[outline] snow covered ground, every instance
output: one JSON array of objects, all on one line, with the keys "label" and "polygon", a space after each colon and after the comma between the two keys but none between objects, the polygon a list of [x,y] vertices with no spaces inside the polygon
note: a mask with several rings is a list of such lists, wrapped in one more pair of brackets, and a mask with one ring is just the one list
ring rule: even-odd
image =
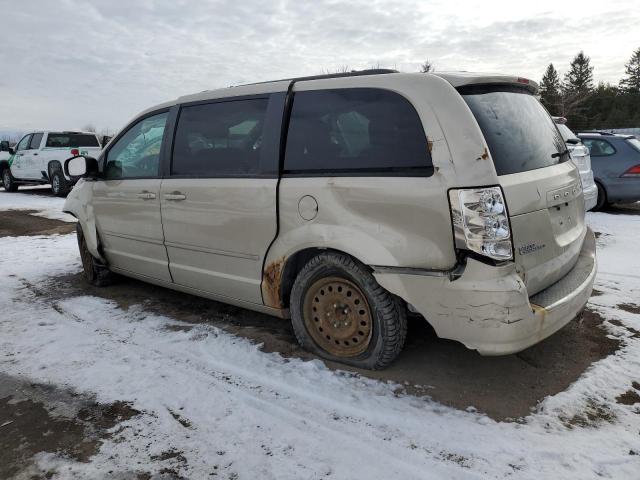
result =
[{"label": "snow covered ground", "polygon": [[66,198],[55,197],[50,195],[45,195],[51,190],[41,187],[26,187],[22,186],[19,191],[29,191],[29,194],[12,194],[6,193],[1,189],[2,195],[0,199],[0,210],[8,210],[12,209],[19,210],[35,210],[34,215],[69,222],[76,222],[75,218],[68,214],[61,212]]},{"label": "snow covered ground", "polygon": [[[476,412],[451,409],[426,398],[396,394],[394,385],[327,368],[322,362],[287,359],[206,324],[195,325],[189,332],[169,328],[178,321],[149,313],[140,305],[125,310],[102,298],[82,296],[51,302],[37,293],[47,277],[80,271],[75,236],[0,238],[0,372],[97,395],[99,402],[127,401],[144,414],[128,419],[88,463],[80,463],[49,453],[36,456],[36,463],[45,470],[56,468],[55,478],[102,478],[110,471],[115,479],[121,472],[144,471],[157,472],[168,464],[186,478],[273,479],[370,479],[589,478],[638,479],[640,474],[640,405],[622,405],[615,398],[630,389],[633,381],[640,382],[640,337],[632,332],[640,330],[640,315],[617,308],[619,304],[640,304],[640,256],[637,251],[640,234],[640,215],[589,214],[589,223],[599,233],[599,273],[596,286],[603,294],[593,298],[590,307],[615,323],[605,323],[611,333],[625,338],[618,352],[596,363],[565,391],[544,400],[537,412],[517,422],[496,422]],[[7,206],[4,195],[0,207],[46,210],[59,199],[30,197]],[[159,463],[149,458],[170,450],[180,451],[185,459],[173,458]]]}]

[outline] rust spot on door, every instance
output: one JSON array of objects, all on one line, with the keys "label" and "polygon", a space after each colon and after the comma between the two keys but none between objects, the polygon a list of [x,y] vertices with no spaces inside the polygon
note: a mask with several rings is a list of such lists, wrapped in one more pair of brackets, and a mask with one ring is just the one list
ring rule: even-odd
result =
[{"label": "rust spot on door", "polygon": [[283,256],[268,264],[265,268],[263,273],[262,290],[262,294],[265,305],[275,308],[283,308],[281,291],[282,281],[282,275],[286,258]]},{"label": "rust spot on door", "polygon": [[432,140],[428,140],[427,142],[428,146],[428,150],[431,155],[433,147],[433,142]]},{"label": "rust spot on door", "polygon": [[478,160],[487,160],[489,157],[489,153],[487,147],[485,147],[483,152],[481,156],[476,159]]}]

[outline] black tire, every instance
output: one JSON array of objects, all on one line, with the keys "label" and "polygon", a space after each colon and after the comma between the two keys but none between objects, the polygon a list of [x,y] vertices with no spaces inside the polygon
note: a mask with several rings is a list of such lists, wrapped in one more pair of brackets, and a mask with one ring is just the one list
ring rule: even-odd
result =
[{"label": "black tire", "polygon": [[606,208],[608,204],[606,192],[600,183],[596,183],[597,189],[597,201],[595,207],[591,210],[596,211],[601,211]]},{"label": "black tire", "polygon": [[98,287],[102,287],[110,285],[115,281],[115,274],[109,270],[106,266],[100,263],[89,251],[86,245],[86,241],[79,222],[76,226],[77,237],[80,253],[83,269],[83,273],[85,278],[90,284]]},{"label": "black tire", "polygon": [[62,197],[66,196],[70,190],[70,186],[61,170],[56,169],[51,172],[51,188],[52,192],[55,196]]},{"label": "black tire", "polygon": [[16,192],[18,189],[18,185],[15,181],[9,168],[5,168],[2,172],[2,176],[4,189],[8,192]]},{"label": "black tire", "polygon": [[[293,285],[290,304],[293,328],[298,341],[302,347],[325,359],[350,365],[355,367],[374,370],[385,368],[396,358],[402,349],[406,338],[407,328],[406,306],[402,301],[381,287],[367,268],[347,255],[327,251],[312,258],[300,271]],[[318,326],[324,322],[328,323],[335,321],[325,319],[323,310],[322,321],[314,317],[313,322],[304,316],[310,301],[315,307],[318,297],[314,298],[316,285],[328,279],[335,279],[338,283],[344,280],[346,285],[353,285],[345,289],[344,298],[352,293],[346,289],[354,290],[354,296],[362,295],[367,304],[368,314],[365,318],[371,322],[368,338],[361,337],[363,349],[367,341],[366,350],[353,355],[337,355],[322,347],[313,337],[319,333],[310,331],[315,325],[320,332],[324,331]],[[351,312],[344,302],[338,307],[333,303],[334,314],[343,316],[346,327],[349,316],[357,316],[357,312]],[[325,314],[330,317],[330,311]]]}]

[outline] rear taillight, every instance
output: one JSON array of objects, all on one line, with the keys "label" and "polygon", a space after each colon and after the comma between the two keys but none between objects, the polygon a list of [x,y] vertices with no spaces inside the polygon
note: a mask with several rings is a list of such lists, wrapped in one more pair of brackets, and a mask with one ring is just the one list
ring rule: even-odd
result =
[{"label": "rear taillight", "polygon": [[636,165],[627,170],[622,176],[623,177],[636,177],[640,176],[640,165]]},{"label": "rear taillight", "polygon": [[453,189],[449,191],[449,197],[455,236],[455,243],[457,248],[469,250],[496,260],[508,260],[513,258],[511,235],[506,203],[501,188],[497,187],[462,189]]},{"label": "rear taillight", "polygon": [[74,148],[75,149],[71,149],[71,156],[79,156],[80,154],[79,150]]}]

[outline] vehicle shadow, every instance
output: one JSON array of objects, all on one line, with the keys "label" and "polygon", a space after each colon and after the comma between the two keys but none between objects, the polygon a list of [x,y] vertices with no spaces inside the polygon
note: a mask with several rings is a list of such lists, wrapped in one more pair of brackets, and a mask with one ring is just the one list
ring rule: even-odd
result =
[{"label": "vehicle shadow", "polygon": [[635,203],[625,204],[613,204],[606,207],[602,212],[617,215],[640,215],[640,201]]},{"label": "vehicle shadow", "polygon": [[[618,340],[609,338],[602,327],[603,319],[595,313],[587,310],[583,315],[543,342],[519,354],[499,357],[484,357],[456,342],[439,339],[427,323],[420,317],[410,317],[408,337],[403,352],[391,366],[381,371],[369,371],[356,369],[332,362],[325,362],[329,368],[356,372],[366,377],[398,383],[398,393],[429,397],[443,404],[462,410],[472,407],[497,420],[517,419],[530,413],[544,397],[563,391],[572,383],[593,363],[616,351],[620,344]],[[318,358],[299,348],[289,321],[121,277],[116,284],[106,288],[98,288],[88,285],[79,273],[49,279],[50,288],[46,284],[35,293],[52,301],[83,295],[91,295],[114,301],[125,310],[132,307],[141,308],[150,313],[167,316],[185,324],[168,330],[188,330],[197,324],[207,323],[260,344],[263,351],[276,352],[285,357],[295,357],[307,360]]]}]

